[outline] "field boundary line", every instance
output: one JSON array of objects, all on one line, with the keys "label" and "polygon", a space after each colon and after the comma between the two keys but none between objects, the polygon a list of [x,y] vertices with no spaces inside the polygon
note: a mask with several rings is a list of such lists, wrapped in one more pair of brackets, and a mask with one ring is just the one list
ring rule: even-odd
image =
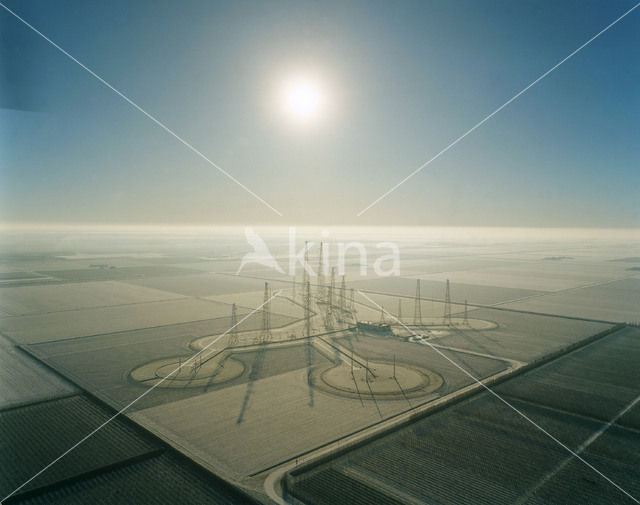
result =
[{"label": "field boundary line", "polygon": [[[500,306],[504,303],[512,303],[511,300],[506,302],[501,302],[491,305],[487,305],[476,303],[468,302],[467,306],[473,308],[517,313],[545,317],[549,317],[580,321],[613,325],[626,324],[622,322],[611,321],[558,314],[538,312]],[[368,289],[357,289],[361,293],[367,293],[377,295],[415,300],[415,296],[376,291]],[[429,301],[444,304],[446,300],[427,297],[420,297],[420,301]],[[450,301],[451,305],[460,306],[464,306],[464,302],[454,301]]]},{"label": "field boundary line", "polygon": [[[159,457],[166,451],[161,446],[160,448],[152,449],[147,452],[118,461],[95,469],[82,472],[78,474],[43,486],[28,490],[14,497],[19,501],[26,500],[59,490],[72,485],[115,471],[126,468],[145,461]],[[8,503],[13,503],[13,499],[9,499]]]},{"label": "field boundary line", "polygon": [[[576,453],[581,453],[600,437],[605,432],[621,417],[637,404],[640,400],[640,395],[638,395],[625,407],[620,411],[609,421],[603,425],[596,431],[577,448]],[[549,472],[533,487],[514,503],[514,505],[522,505],[543,486],[552,478],[573,460],[573,456],[569,455],[561,462]]]},{"label": "field boundary line", "polygon": [[[490,305],[468,302],[468,307],[526,314],[537,316],[558,318],[578,321],[591,322],[612,325],[626,324],[624,322],[595,319],[567,315],[548,313],[531,311],[501,306],[503,305],[515,302],[522,299],[514,299],[500,302]],[[357,291],[378,295],[414,300],[415,296],[408,294],[404,294],[385,292],[362,288]],[[237,276],[253,279],[290,284],[294,281],[281,280],[257,275],[240,274]],[[422,296],[419,300],[424,301],[436,302],[444,304],[446,300]],[[457,306],[464,306],[464,302],[456,301],[451,301],[451,304]],[[356,301],[361,305],[370,308],[376,308],[360,301]],[[544,294],[531,296],[542,296],[554,294],[557,292],[544,292]],[[232,276],[237,274],[222,272],[217,275],[223,275]],[[634,277],[630,276],[614,280],[623,280]],[[318,287],[319,285],[313,283],[309,285]],[[567,289],[578,289],[576,287]],[[412,277],[402,277],[405,278],[414,278]]]},{"label": "field boundary line", "polygon": [[[471,400],[483,390],[478,384],[473,383],[444,397],[431,399],[377,422],[370,424],[350,433],[257,471],[250,473],[249,478],[265,472],[270,472],[265,481],[264,488],[269,497],[281,505],[290,505],[281,498],[283,483],[285,487],[295,480],[295,475],[307,471],[392,433],[428,416],[432,415],[462,402]],[[617,325],[568,346],[548,354],[515,370],[506,370],[485,379],[485,383],[497,385],[550,363],[563,356],[593,344],[598,341],[625,328],[625,325]]]},{"label": "field boundary line", "polygon": [[[517,403],[528,405],[537,409],[543,410],[570,417],[575,417],[579,419],[588,421],[597,424],[607,423],[606,419],[597,418],[591,415],[575,412],[537,402],[536,401],[523,398],[512,393],[510,394],[503,394],[503,397],[508,398]],[[621,424],[617,424],[617,428],[621,430],[628,431],[640,435],[640,428],[637,428],[631,425]],[[541,365],[540,369],[544,368],[545,365]]]},{"label": "field boundary line", "polygon": [[125,406],[79,441],[32,476],[11,492],[0,500],[1,504],[60,460],[123,413],[130,407],[143,398],[170,377],[178,372],[185,366],[189,364],[210,347],[232,330],[258,311],[281,293],[281,290],[279,290],[248,314],[196,353],[187,360],[181,363],[178,367]]},{"label": "field boundary line", "polygon": [[[635,502],[640,504],[640,501],[588,462],[578,454],[538,424],[525,414],[510,403],[488,386],[481,380],[477,378],[463,367],[447,356],[436,347],[428,341],[424,341],[426,345],[439,354],[453,365],[495,397],[552,440],[567,451],[574,457],[579,460],[624,494]],[[359,290],[358,293],[376,305],[381,310],[415,336],[419,336],[405,325],[393,315]]]}]

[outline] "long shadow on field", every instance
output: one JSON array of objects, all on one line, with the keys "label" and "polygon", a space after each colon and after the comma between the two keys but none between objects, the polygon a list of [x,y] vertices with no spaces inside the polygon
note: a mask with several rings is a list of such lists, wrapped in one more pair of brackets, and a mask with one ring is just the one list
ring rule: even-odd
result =
[{"label": "long shadow on field", "polygon": [[210,377],[208,382],[204,389],[204,393],[208,392],[209,388],[213,386],[215,378],[217,377],[224,367],[225,362],[229,359],[231,355],[229,354],[228,354],[222,358],[218,364],[216,368]]},{"label": "long shadow on field", "polygon": [[470,365],[469,365],[460,352],[451,351],[447,349],[443,348],[439,348],[439,351],[445,354],[448,354],[449,359],[456,363],[479,380],[482,376]]},{"label": "long shadow on field", "polygon": [[477,329],[472,329],[473,334],[477,336],[480,336],[487,340],[493,344],[499,345],[500,344],[499,340],[491,337],[486,334],[487,333]]},{"label": "long shadow on field", "polygon": [[373,401],[379,415],[382,420],[384,417],[380,409],[374,393],[369,382],[370,381],[366,381],[370,394],[371,398]]},{"label": "long shadow on field", "polygon": [[400,391],[404,398],[407,402],[408,403],[410,408],[412,408],[412,405],[409,399],[406,395],[404,390],[399,382],[395,376],[394,379]]},{"label": "long shadow on field", "polygon": [[358,340],[357,335],[357,331],[351,332],[353,331],[348,331],[344,338],[343,337],[344,344],[349,350],[354,351],[354,345],[353,340],[355,335],[356,340]]},{"label": "long shadow on field", "polygon": [[265,357],[267,342],[262,342],[257,353],[249,376],[249,380],[247,384],[247,388],[241,409],[238,417],[236,423],[241,424],[248,408],[250,398],[253,392],[254,383],[259,377]]},{"label": "long shadow on field", "polygon": [[469,331],[472,331],[474,333],[474,337],[480,336],[484,337],[484,335],[477,330],[470,329],[468,330],[462,330],[453,326],[451,329],[456,335],[460,337],[471,345],[471,350],[482,352],[489,355],[494,355],[494,353],[485,346],[479,342],[478,338],[473,338],[469,335]]},{"label": "long shadow on field", "polygon": [[314,406],[314,401],[313,384],[311,370],[312,372],[312,340],[309,336],[305,345],[307,366],[307,378],[309,397],[309,406],[312,407]]},{"label": "long shadow on field", "polygon": [[355,387],[358,397],[362,407],[365,407],[357,382],[353,370],[352,370],[351,374]]}]

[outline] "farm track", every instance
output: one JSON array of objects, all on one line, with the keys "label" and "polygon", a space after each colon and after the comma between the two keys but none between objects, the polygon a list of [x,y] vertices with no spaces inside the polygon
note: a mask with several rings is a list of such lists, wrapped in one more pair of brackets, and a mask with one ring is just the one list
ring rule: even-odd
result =
[{"label": "farm track", "polygon": [[203,469],[125,417],[114,418],[93,435],[23,487],[17,489],[94,429],[109,419],[116,412],[87,394],[76,394],[70,396],[8,409],[0,412],[0,429],[3,439],[0,454],[0,499],[7,504],[61,504],[108,503],[144,503],[154,505],[163,505],[171,503],[213,503],[225,504],[255,503],[251,498]]},{"label": "farm track", "polygon": [[[632,502],[629,498],[571,455],[557,443],[489,394],[480,393],[384,435],[357,443],[350,449],[338,450],[296,469],[289,467],[284,484],[287,491],[306,503],[320,503],[312,493],[337,485],[341,490],[327,497],[332,504],[350,503],[341,489],[355,479],[374,493],[372,502],[385,501],[391,494],[404,503],[422,502],[495,504],[500,503],[537,503],[543,495],[552,503],[563,503],[578,491],[584,500],[600,504],[615,499],[622,503]],[[581,388],[581,377],[587,377],[611,361],[613,351],[626,353],[625,359],[637,363],[640,347],[631,333],[639,331],[629,328],[622,328],[586,342],[511,379],[502,382],[496,389],[513,405],[570,447],[581,453],[632,494],[637,494],[639,481],[637,455],[628,445],[630,440],[637,440],[637,427],[621,423],[626,415],[637,409],[640,398],[637,392],[620,407],[621,398],[613,415],[590,416],[574,402],[561,409],[554,404],[570,397],[571,387]],[[547,386],[532,379],[551,369],[572,363],[575,379],[567,383],[567,391],[551,395],[534,395],[535,400],[510,396],[510,386],[517,383],[530,384],[528,389],[546,391]],[[598,487],[576,489],[580,479],[567,482],[566,473],[597,483]],[[609,384],[628,396],[633,391],[620,385],[615,370],[611,370]],[[617,454],[615,466],[610,454],[614,447],[627,452]],[[267,481],[274,486],[275,473]],[[584,394],[580,401],[590,398]]]}]

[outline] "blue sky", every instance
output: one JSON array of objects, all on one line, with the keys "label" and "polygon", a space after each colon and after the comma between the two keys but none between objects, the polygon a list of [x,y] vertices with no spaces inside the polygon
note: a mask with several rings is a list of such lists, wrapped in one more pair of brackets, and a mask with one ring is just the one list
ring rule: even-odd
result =
[{"label": "blue sky", "polygon": [[[360,218],[356,213],[635,4],[631,1],[248,2],[143,2],[2,1],[9,7],[285,214],[279,218],[6,12],[0,9],[2,80],[0,94],[0,221],[25,223],[272,224],[307,224],[640,227],[640,92],[640,7]],[[283,117],[278,100],[283,80],[299,74],[312,74],[327,95],[323,118],[298,127]]]}]

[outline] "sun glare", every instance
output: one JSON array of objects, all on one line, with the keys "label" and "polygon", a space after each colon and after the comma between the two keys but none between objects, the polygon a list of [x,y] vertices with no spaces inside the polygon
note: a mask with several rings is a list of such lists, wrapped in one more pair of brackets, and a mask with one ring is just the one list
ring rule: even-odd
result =
[{"label": "sun glare", "polygon": [[322,105],[321,94],[317,85],[313,82],[309,80],[300,79],[291,82],[285,87],[284,94],[284,106],[287,113],[290,117],[299,120],[309,120],[318,116]]}]

